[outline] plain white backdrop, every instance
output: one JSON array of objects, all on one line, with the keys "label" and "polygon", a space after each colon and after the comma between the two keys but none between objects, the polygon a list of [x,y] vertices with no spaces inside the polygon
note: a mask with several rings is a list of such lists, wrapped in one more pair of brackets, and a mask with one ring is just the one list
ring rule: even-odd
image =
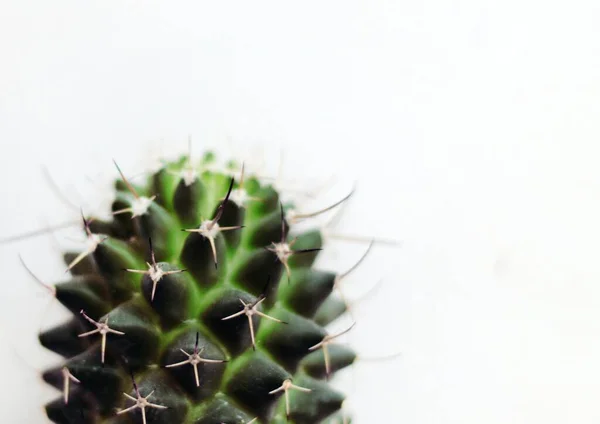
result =
[{"label": "plain white backdrop", "polygon": [[[342,232],[403,240],[401,249],[378,248],[349,284],[360,294],[384,275],[384,285],[356,307],[358,324],[349,340],[367,358],[401,350],[402,356],[391,362],[361,362],[339,380],[349,394],[348,407],[358,423],[457,424],[595,423],[599,421],[600,369],[600,177],[598,140],[600,135],[600,5],[593,1],[480,0],[264,1],[2,1],[0,5],[0,179],[2,186],[0,237],[4,237],[72,219],[78,214],[56,198],[41,170],[44,164],[72,202],[91,208],[110,200],[110,191],[101,185],[116,176],[111,157],[133,176],[161,152],[171,156],[185,151],[187,135],[192,134],[196,153],[208,147],[243,158],[261,153],[272,170],[277,168],[280,150],[284,152],[284,169],[287,180],[314,182],[335,173],[340,181],[357,179],[358,189],[338,227]],[[58,359],[36,345],[37,329],[58,322],[59,306],[47,311],[48,297],[25,273],[16,256],[19,252],[39,276],[50,283],[65,278],[57,246],[71,243],[63,233],[0,246],[0,396],[3,423],[44,423],[42,404],[58,394],[41,383],[37,372]],[[361,246],[332,245],[318,265],[342,269],[359,256]],[[333,196],[309,200],[306,207],[325,205]]]}]

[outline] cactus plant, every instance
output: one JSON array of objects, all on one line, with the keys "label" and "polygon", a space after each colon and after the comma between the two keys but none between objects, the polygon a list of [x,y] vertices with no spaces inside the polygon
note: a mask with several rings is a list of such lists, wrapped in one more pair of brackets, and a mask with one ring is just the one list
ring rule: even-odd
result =
[{"label": "cactus plant", "polygon": [[82,224],[89,244],[82,252],[65,252],[64,259],[72,280],[51,286],[52,293],[73,315],[69,321],[39,334],[40,344],[66,358],[63,364],[43,373],[43,379],[63,392],[60,397],[46,405],[47,416],[55,423],[93,423],[112,424],[131,423],[206,424],[283,423],[314,424],[336,416],[339,422],[344,395],[331,388],[328,379],[337,371],[353,363],[357,355],[350,349],[334,342],[341,333],[329,334],[324,327],[347,311],[344,301],[333,291],[342,276],[312,267],[322,245],[322,234],[315,229],[290,238],[290,225],[300,217],[283,207],[278,190],[254,177],[244,176],[243,165],[231,164],[231,172],[216,171],[210,167],[214,156],[206,154],[200,164],[192,164],[189,155],[166,164],[141,184],[134,184],[118,169],[111,220],[82,217]]}]

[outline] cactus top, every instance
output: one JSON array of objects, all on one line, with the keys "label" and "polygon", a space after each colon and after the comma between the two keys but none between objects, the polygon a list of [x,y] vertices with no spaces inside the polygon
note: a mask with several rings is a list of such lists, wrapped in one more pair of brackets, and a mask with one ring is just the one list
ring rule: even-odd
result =
[{"label": "cactus top", "polygon": [[39,335],[42,345],[65,358],[65,363],[44,373],[45,381],[63,391],[62,397],[45,406],[49,418],[56,423],[115,424],[119,423],[210,424],[283,423],[314,424],[338,415],[345,396],[329,387],[327,377],[356,360],[355,352],[335,343],[335,335],[329,335],[324,327],[346,311],[345,303],[333,292],[338,276],[311,266],[322,246],[322,235],[317,229],[292,236],[277,190],[253,177],[245,177],[234,163],[229,173],[211,170],[212,156],[207,154],[196,169],[186,157],[166,165],[141,184],[131,184],[121,172],[112,206],[113,218],[109,221],[84,217],[82,226],[89,240],[86,250],[63,254],[72,279],[55,285],[55,296],[73,315],[72,319]]}]

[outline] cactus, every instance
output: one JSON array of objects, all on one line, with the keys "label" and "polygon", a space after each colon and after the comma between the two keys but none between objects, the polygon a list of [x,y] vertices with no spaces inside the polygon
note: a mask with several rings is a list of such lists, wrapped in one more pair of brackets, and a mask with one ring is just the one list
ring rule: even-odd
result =
[{"label": "cactus", "polygon": [[328,379],[337,371],[353,363],[357,355],[350,349],[334,342],[341,333],[329,334],[324,327],[347,311],[344,300],[333,291],[342,276],[311,267],[322,247],[322,234],[317,230],[306,231],[291,239],[289,226],[302,217],[285,208],[276,189],[244,174],[243,166],[231,165],[231,173],[211,169],[213,157],[209,154],[194,168],[188,155],[167,164],[141,184],[132,184],[119,169],[111,220],[81,217],[88,242],[87,249],[63,254],[71,280],[49,287],[55,297],[74,315],[69,321],[39,334],[41,345],[65,358],[65,363],[43,373],[44,381],[62,391],[62,396],[46,405],[47,416],[55,423],[135,423],[202,424],[289,423],[349,422],[340,411],[345,396],[330,387]]}]

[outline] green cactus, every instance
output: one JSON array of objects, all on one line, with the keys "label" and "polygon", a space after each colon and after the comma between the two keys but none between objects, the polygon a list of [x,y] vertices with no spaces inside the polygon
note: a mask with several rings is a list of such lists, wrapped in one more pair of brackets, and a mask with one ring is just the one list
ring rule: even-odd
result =
[{"label": "green cactus", "polygon": [[340,275],[311,268],[322,244],[322,234],[315,229],[290,240],[288,221],[277,190],[253,177],[246,177],[232,164],[232,173],[214,171],[210,166],[213,157],[207,154],[197,168],[190,167],[189,156],[168,164],[149,177],[145,184],[133,185],[122,175],[117,182],[112,221],[82,218],[89,244],[87,250],[63,254],[73,279],[53,286],[55,297],[74,315],[70,321],[39,334],[40,344],[66,358],[65,363],[44,373],[43,380],[64,392],[61,397],[46,405],[47,416],[55,423],[156,423],[173,424],[318,423],[329,418],[345,422],[340,411],[344,397],[328,385],[329,376],[354,362],[356,355],[349,348],[333,343],[337,334],[329,335],[323,327],[347,311],[344,302],[333,292]]}]

